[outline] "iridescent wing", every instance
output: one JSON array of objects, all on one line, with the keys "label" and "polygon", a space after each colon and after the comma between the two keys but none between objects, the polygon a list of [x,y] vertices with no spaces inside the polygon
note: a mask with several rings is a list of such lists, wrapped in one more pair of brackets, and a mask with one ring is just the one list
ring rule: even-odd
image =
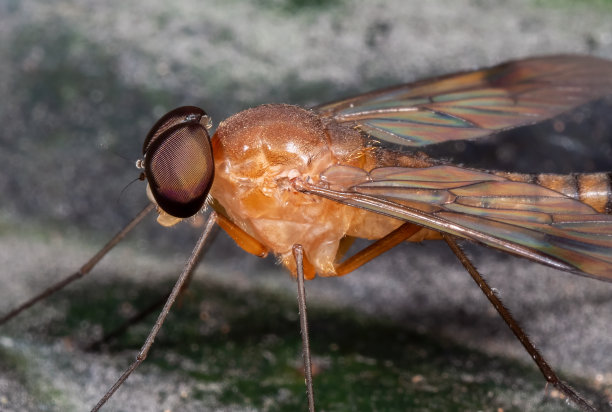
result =
[{"label": "iridescent wing", "polygon": [[314,108],[325,118],[330,118],[341,124],[351,125],[381,141],[412,147],[418,147],[453,140],[473,139],[511,128],[535,123],[555,116],[592,100],[612,94],[612,62],[590,56],[551,56],[516,61],[503,64],[487,69],[451,75],[376,91]]},{"label": "iridescent wing", "polygon": [[388,167],[375,169],[370,172],[348,166],[337,165],[329,168],[320,176],[324,185],[302,183],[303,191],[332,199],[350,205],[421,225],[425,227],[482,243],[560,269],[593,276],[612,281],[612,216],[598,213],[588,205],[541,186],[517,182],[490,173],[451,166],[437,166],[421,168]]}]

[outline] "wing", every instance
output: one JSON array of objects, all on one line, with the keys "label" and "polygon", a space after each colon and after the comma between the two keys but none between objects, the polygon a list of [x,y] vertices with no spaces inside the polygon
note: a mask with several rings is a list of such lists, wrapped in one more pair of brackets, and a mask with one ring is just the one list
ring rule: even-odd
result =
[{"label": "wing", "polygon": [[354,126],[371,136],[385,142],[412,147],[417,147],[453,140],[473,139],[511,128],[535,123],[555,116],[592,100],[612,94],[612,62],[594,57],[568,55],[533,58],[506,63],[487,69],[451,75],[376,91],[313,108],[324,117],[332,119],[339,123]]},{"label": "wing", "polygon": [[343,203],[386,215],[474,241],[560,269],[589,275],[612,282],[612,216],[598,213],[588,205],[538,185],[516,182],[489,173],[450,166],[436,166],[424,168],[387,167],[375,169],[369,173],[354,167],[337,165],[329,168],[320,176],[325,185],[302,184],[299,190],[329,198]]}]

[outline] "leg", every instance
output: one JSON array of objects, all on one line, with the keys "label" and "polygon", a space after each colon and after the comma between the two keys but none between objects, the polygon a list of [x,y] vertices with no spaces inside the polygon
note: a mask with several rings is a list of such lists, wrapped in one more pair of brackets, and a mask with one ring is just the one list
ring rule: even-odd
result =
[{"label": "leg", "polygon": [[[259,257],[265,257],[268,252],[267,248],[262,244],[240,228],[226,217],[221,214],[217,214],[217,223],[241,248],[247,252]],[[148,315],[164,305],[170,294],[166,294],[151,304],[143,310],[124,322],[124,323],[98,340],[87,346],[87,350],[95,349],[104,343],[122,334],[132,325],[141,321]],[[183,286],[181,293],[187,288],[192,276],[190,276]]]},{"label": "leg", "polygon": [[[87,351],[99,349],[101,345],[109,342],[115,338],[122,335],[129,327],[140,322],[149,315],[163,306],[171,294],[167,293],[136,314],[125,321],[119,326],[110,332],[106,334],[100,339],[93,342],[85,347]],[[182,287],[178,297],[187,289],[193,277],[193,270],[189,275]]]},{"label": "leg", "polygon": [[298,301],[300,320],[300,325],[303,344],[303,355],[305,379],[307,389],[308,407],[310,412],[315,412],[313,385],[311,359],[309,343],[308,326],[307,320],[305,291],[304,282],[303,257],[303,249],[301,245],[293,245],[293,254],[296,262],[298,290]]},{"label": "leg", "polygon": [[259,257],[267,257],[268,249],[260,242],[244,231],[221,213],[219,212],[217,220],[219,225],[237,244],[240,247],[247,252]]},{"label": "leg", "polygon": [[595,409],[590,405],[579,395],[568,386],[562,382],[533,344],[517,322],[479,273],[452,236],[447,234],[443,234],[443,238],[481,289],[532,358],[544,376],[547,382],[551,384],[564,394],[583,411],[595,411]]},{"label": "leg", "polygon": [[149,204],[131,221],[122,229],[99,251],[76,272],[64,279],[51,286],[39,294],[17,307],[7,314],[0,318],[0,325],[5,323],[23,311],[31,306],[63,288],[74,281],[84,276],[91,271],[96,264],[117,244],[139,223],[140,223],[147,214],[154,209],[155,205]]},{"label": "leg", "polygon": [[[102,338],[96,340],[85,346],[84,350],[89,351],[94,351],[99,349],[103,345],[124,334],[128,328],[142,321],[149,315],[164,305],[171,294],[167,293],[145,308],[133,316],[126,320],[120,325],[104,335]],[[188,279],[184,286],[183,290],[187,287]]]},{"label": "leg", "polygon": [[202,253],[207,240],[217,220],[217,214],[212,212],[208,220],[204,231],[200,237],[195,247],[182,272],[174,286],[161,312],[143,345],[135,360],[124,372],[120,377],[106,393],[92,410],[92,412],[98,411],[129,376],[146,358],[155,338],[164,322],[174,302],[181,291],[186,281],[197,264]]},{"label": "leg", "polygon": [[337,276],[342,276],[351,272],[375,258],[406,240],[419,231],[422,227],[409,223],[405,223],[387,235],[363,249],[336,266],[336,272]]}]

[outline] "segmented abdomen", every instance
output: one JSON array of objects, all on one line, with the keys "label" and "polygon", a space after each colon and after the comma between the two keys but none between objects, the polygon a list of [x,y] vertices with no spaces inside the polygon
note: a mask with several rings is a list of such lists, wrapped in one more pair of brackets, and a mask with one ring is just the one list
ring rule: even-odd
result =
[{"label": "segmented abdomen", "polygon": [[563,194],[574,199],[576,199],[594,208],[597,212],[601,213],[612,214],[612,172],[596,173],[575,173],[563,175],[555,174],[525,174],[501,172],[496,172],[495,174],[509,179],[515,181],[536,184]]}]

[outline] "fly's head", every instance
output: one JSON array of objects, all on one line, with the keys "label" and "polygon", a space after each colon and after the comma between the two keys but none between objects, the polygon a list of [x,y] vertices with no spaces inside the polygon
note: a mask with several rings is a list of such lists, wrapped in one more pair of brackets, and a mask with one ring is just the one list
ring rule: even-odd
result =
[{"label": "fly's head", "polygon": [[214,165],[208,130],[211,126],[210,119],[203,110],[193,106],[183,106],[175,109],[160,118],[148,133],[143,145],[143,158],[136,165],[144,169],[144,176],[148,182],[147,193],[151,201],[157,204],[159,213],[158,222],[165,226],[170,226],[197,213],[204,205],[213,181]]}]

